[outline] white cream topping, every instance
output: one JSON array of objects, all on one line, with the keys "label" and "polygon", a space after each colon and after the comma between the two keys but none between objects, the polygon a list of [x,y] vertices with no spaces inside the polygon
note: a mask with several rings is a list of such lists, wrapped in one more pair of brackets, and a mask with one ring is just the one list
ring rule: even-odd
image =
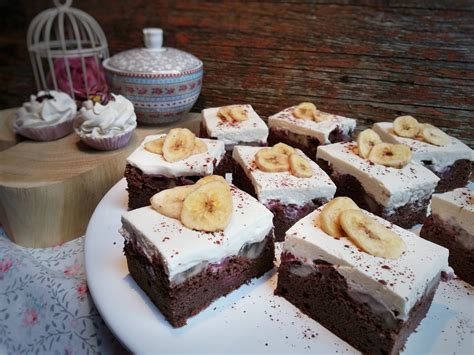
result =
[{"label": "white cream topping", "polygon": [[310,165],[313,171],[313,176],[309,178],[296,177],[289,172],[265,172],[258,169],[255,163],[255,155],[262,147],[235,146],[233,152],[233,159],[243,168],[253,185],[259,200],[264,203],[270,200],[278,200],[285,204],[291,204],[302,205],[314,199],[320,198],[331,199],[334,195],[336,191],[336,187],[329,177],[315,162],[311,160],[301,151],[296,149],[297,154],[304,158]]},{"label": "white cream topping", "polygon": [[147,136],[138,148],[127,158],[127,162],[133,166],[139,168],[144,174],[153,175],[160,175],[168,177],[195,176],[203,176],[212,175],[214,171],[214,159],[218,165],[225,153],[225,147],[223,142],[217,140],[205,139],[201,139],[207,146],[207,151],[203,153],[192,155],[185,159],[175,162],[167,162],[162,155],[147,151],[144,147],[147,142],[167,136],[165,134]]},{"label": "white cream topping", "polygon": [[331,132],[338,128],[345,134],[355,129],[357,120],[349,118],[318,111],[320,115],[331,118],[329,120],[318,122],[296,118],[293,114],[294,108],[297,106],[292,106],[268,118],[268,126],[286,130],[298,134],[317,138],[321,144],[327,144],[331,143],[329,140],[329,136]]},{"label": "white cream topping", "polygon": [[474,159],[473,151],[466,145],[456,138],[449,136],[449,143],[444,146],[439,146],[422,141],[410,138],[401,137],[395,134],[392,122],[381,122],[373,124],[373,130],[379,134],[383,141],[396,144],[398,143],[407,145],[411,148],[413,155],[413,159],[419,162],[428,161],[431,163],[430,167],[435,171],[440,171],[446,167],[452,165],[456,160],[467,159],[473,161]]},{"label": "white cream topping", "polygon": [[367,193],[373,197],[376,201],[387,209],[394,209],[423,198],[433,193],[439,179],[435,174],[420,164],[413,161],[404,167],[400,169],[388,167],[378,164],[373,164],[367,159],[362,158],[353,151],[358,145],[354,142],[347,143],[337,143],[318,147],[317,154],[317,158],[329,162],[336,173],[341,175],[346,174],[353,176],[359,181]]},{"label": "white cream topping", "polygon": [[230,123],[219,118],[217,113],[221,107],[203,109],[201,115],[202,121],[209,136],[223,141],[227,145],[232,145],[244,143],[266,143],[269,131],[267,126],[257,113],[254,110],[251,105],[236,105],[244,108],[247,112],[248,119],[244,121]]},{"label": "white cream topping", "polygon": [[133,103],[121,95],[112,94],[113,99],[110,99],[106,105],[104,105],[88,100],[84,102],[75,123],[75,128],[82,134],[93,137],[111,137],[131,130],[135,128],[137,124]]},{"label": "white cream topping", "polygon": [[398,318],[407,319],[411,309],[424,294],[427,287],[443,271],[449,272],[448,261],[448,250],[417,236],[411,232],[390,223],[366,211],[362,211],[400,236],[406,244],[406,250],[398,259],[391,259],[373,256],[358,249],[349,238],[336,239],[328,235],[319,228],[314,226],[314,220],[319,221],[321,207],[302,219],[287,231],[283,250],[291,253],[304,263],[312,265],[314,260],[323,260],[333,265],[340,274],[345,277],[349,287],[357,291],[361,290],[379,300],[391,310],[398,312]]},{"label": "white cream topping", "polygon": [[[75,101],[66,93],[50,90],[52,91],[41,91],[34,95],[30,95],[30,101],[23,103],[22,107],[18,109],[16,119],[14,123],[15,128],[37,128],[51,126],[68,121],[73,120],[77,113],[77,107]],[[46,98],[42,98],[40,103],[37,99],[48,94],[53,97],[52,99]]]},{"label": "white cream topping", "polygon": [[[167,269],[170,280],[174,280],[175,276],[203,262],[215,263],[226,257],[237,255],[244,245],[251,243],[261,242],[273,228],[273,214],[255,199],[246,193],[232,186],[233,213],[228,225],[223,231],[211,233],[202,232],[189,229],[182,225],[180,221],[162,215],[149,206],[137,209],[123,214],[122,219],[126,229],[130,226],[139,237],[139,243],[145,250],[148,258],[157,253],[161,256]],[[123,233],[127,239],[127,233]]]},{"label": "white cream topping", "polygon": [[440,194],[434,194],[432,198],[432,214],[437,216],[444,222],[462,229],[467,232],[466,240],[462,241],[463,245],[471,249],[474,249],[474,190],[469,188],[458,188],[458,189]]}]

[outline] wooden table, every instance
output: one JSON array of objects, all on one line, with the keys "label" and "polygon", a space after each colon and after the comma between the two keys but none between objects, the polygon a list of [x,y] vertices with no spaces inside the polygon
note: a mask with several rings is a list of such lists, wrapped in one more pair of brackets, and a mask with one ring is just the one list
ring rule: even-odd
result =
[{"label": "wooden table", "polygon": [[[317,0],[310,3],[286,1],[276,2],[228,2],[156,0],[117,1],[107,0],[82,0],[73,4],[89,13],[101,24],[108,39],[111,54],[134,47],[142,47],[142,27],[159,26],[165,30],[165,43],[193,53],[204,61],[205,73],[202,95],[193,110],[231,103],[252,103],[260,115],[267,116],[300,101],[312,101],[325,110],[357,118],[361,128],[380,120],[390,120],[400,114],[412,114],[422,121],[434,123],[474,148],[474,71],[474,0],[419,1],[399,0]],[[33,2],[6,1],[1,5],[2,15],[0,42],[0,109],[19,105],[35,90],[25,42],[27,25],[39,11],[52,6],[51,0],[38,0]]]}]

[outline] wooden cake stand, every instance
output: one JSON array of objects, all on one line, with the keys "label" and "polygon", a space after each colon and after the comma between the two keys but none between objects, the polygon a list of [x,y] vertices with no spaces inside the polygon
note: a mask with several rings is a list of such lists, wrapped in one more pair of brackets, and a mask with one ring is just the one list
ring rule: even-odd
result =
[{"label": "wooden cake stand", "polygon": [[36,142],[29,140],[22,140],[11,131],[11,124],[16,109],[0,110],[0,222],[9,238],[17,244],[28,247],[48,247],[71,240],[84,234],[89,220],[96,206],[107,191],[122,178],[126,162],[126,157],[138,146],[145,136],[162,132],[173,126],[184,126],[197,131],[199,114],[189,114],[184,121],[162,127],[140,127],[136,129],[128,145],[116,151],[104,152],[96,151],[83,144],[75,133],[58,140],[49,142]]}]

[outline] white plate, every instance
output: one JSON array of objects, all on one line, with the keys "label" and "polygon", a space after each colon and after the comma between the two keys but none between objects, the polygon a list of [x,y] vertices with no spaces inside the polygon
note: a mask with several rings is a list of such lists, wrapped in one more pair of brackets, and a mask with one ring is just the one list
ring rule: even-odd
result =
[{"label": "white plate", "polygon": [[[178,329],[171,327],[158,310],[129,275],[123,250],[123,239],[119,233],[121,215],[127,208],[126,182],[123,178],[105,196],[97,207],[91,219],[86,233],[85,248],[85,261],[88,284],[97,308],[109,327],[126,347],[136,353],[177,353],[182,352],[221,353],[283,353],[296,352],[321,353],[356,352],[353,348],[313,320],[304,315],[284,299],[273,295],[276,282],[275,270],[269,272],[263,277],[219,299],[198,315],[188,320],[188,325]],[[474,288],[459,280],[441,283],[429,312],[416,331],[410,336],[404,353],[468,353],[472,351],[472,336],[474,321]]]}]

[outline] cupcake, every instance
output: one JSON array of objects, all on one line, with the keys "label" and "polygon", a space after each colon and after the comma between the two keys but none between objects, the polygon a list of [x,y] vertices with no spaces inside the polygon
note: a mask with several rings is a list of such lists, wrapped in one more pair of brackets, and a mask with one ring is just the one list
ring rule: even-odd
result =
[{"label": "cupcake", "polygon": [[34,140],[41,141],[48,141],[61,138],[72,132],[73,128],[73,121],[77,113],[77,107],[75,101],[66,93],[50,90],[52,91],[39,91],[37,95],[30,95],[30,102],[25,102],[18,111],[13,126],[15,133]]},{"label": "cupcake", "polygon": [[74,122],[74,129],[84,143],[93,148],[99,150],[114,150],[122,147],[126,145],[130,139],[133,132],[136,127],[136,116],[133,104],[122,95],[117,95],[112,94],[103,96],[97,95],[92,97],[83,103],[80,112]]}]

